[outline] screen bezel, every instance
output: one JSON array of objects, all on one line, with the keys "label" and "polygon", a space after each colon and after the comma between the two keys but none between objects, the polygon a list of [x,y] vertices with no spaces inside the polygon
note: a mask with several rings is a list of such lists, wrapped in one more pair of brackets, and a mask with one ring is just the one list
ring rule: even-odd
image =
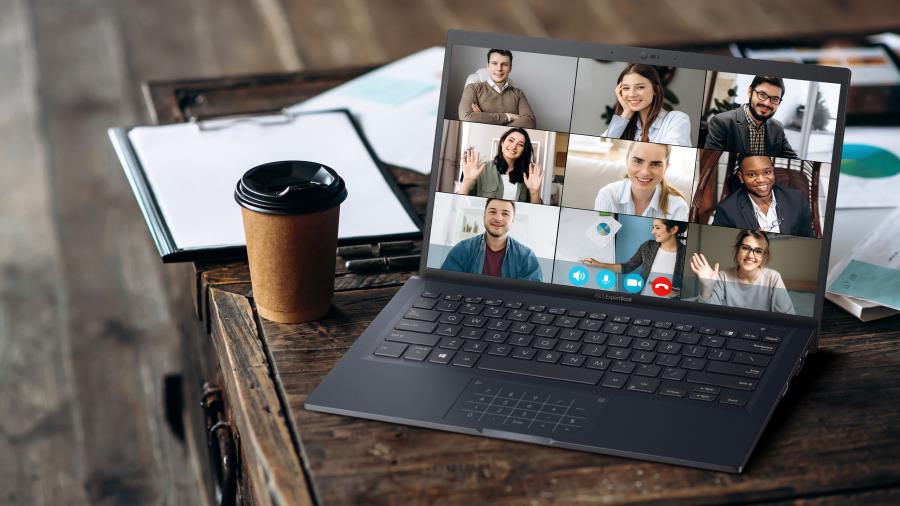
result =
[{"label": "screen bezel", "polygon": [[[840,164],[846,118],[846,110],[850,78],[850,69],[740,58],[709,54],[549,39],[456,30],[449,30],[447,37],[433,153],[432,167],[420,265],[421,277],[481,284],[488,287],[521,291],[526,290],[596,301],[624,302],[689,312],[701,312],[712,315],[744,319],[764,317],[774,323],[795,326],[821,326],[824,303],[825,282],[830,251]],[[510,279],[447,271],[427,266],[433,210],[437,188],[440,160],[440,144],[447,107],[446,101],[449,71],[454,46],[497,47],[511,50],[560,56],[673,66],[708,71],[729,72],[754,75],[758,74],[777,75],[783,78],[834,83],[841,86],[835,133],[835,146],[833,151],[822,238],[822,246],[813,316],[801,316],[707,304],[548,283]]]}]

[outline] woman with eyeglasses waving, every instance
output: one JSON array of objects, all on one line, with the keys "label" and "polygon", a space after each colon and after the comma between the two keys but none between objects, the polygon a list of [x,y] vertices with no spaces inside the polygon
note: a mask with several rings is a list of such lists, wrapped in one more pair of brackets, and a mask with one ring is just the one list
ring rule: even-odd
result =
[{"label": "woman with eyeglasses waving", "polygon": [[792,314],[796,312],[779,271],[765,267],[770,257],[768,236],[765,232],[752,230],[740,230],[734,248],[734,256],[735,266],[721,270],[718,262],[712,267],[702,253],[693,253],[691,260],[691,268],[700,280],[699,302]]}]

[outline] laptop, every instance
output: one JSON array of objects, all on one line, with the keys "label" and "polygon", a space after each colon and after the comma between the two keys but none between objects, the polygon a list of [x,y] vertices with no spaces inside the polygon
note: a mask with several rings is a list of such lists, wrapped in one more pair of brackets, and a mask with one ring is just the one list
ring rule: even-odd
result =
[{"label": "laptop", "polygon": [[447,40],[420,273],[409,279],[306,401],[306,409],[473,435],[736,473],[742,473],[770,417],[818,341],[850,74],[847,69],[659,50],[451,30]]}]

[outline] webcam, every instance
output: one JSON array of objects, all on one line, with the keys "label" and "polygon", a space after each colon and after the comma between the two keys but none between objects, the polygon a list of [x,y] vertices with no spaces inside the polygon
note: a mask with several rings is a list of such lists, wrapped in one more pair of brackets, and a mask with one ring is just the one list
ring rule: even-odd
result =
[{"label": "webcam", "polygon": [[645,51],[641,51],[640,56],[641,59],[646,59],[648,56],[647,52]]}]

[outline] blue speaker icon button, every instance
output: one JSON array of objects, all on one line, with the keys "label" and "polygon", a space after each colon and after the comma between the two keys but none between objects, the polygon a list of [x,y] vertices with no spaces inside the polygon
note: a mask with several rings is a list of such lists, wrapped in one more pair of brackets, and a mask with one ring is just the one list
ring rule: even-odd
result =
[{"label": "blue speaker icon button", "polygon": [[576,286],[582,286],[588,281],[589,277],[589,272],[585,267],[581,266],[574,266],[569,273],[569,279],[570,283]]},{"label": "blue speaker icon button", "polygon": [[624,288],[626,292],[631,293],[640,293],[644,286],[644,280],[639,274],[635,273],[631,273],[626,275],[624,279]]},{"label": "blue speaker icon button", "polygon": [[616,283],[616,274],[610,270],[606,269],[602,269],[597,273],[596,280],[597,284],[601,289],[608,290],[614,290]]}]

